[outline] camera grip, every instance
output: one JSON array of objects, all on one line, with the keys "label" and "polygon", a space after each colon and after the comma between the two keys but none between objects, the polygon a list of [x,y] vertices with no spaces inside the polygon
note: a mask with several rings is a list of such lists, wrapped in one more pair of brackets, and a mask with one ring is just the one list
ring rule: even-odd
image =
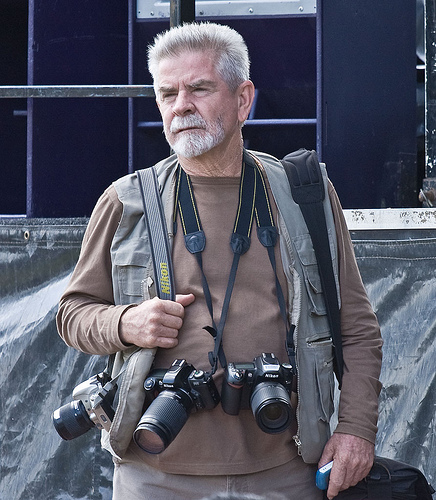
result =
[{"label": "camera grip", "polygon": [[243,387],[242,383],[241,385],[231,384],[224,380],[222,385],[221,400],[222,407],[224,412],[230,415],[238,415],[241,406],[241,402]]}]

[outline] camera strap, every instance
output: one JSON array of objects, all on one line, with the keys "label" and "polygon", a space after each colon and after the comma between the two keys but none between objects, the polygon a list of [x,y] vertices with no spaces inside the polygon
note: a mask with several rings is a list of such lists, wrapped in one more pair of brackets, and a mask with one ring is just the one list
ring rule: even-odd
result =
[{"label": "camera strap", "polygon": [[173,270],[167,229],[162,202],[159,191],[156,169],[152,167],[136,171],[140,188],[144,210],[144,221],[149,237],[153,266],[157,283],[157,294],[159,298],[169,300],[175,300],[175,291]]},{"label": "camera strap", "polygon": [[212,368],[212,373],[216,372],[218,360],[223,368],[227,365],[222,343],[223,333],[239,262],[240,256],[247,252],[250,246],[251,229],[255,218],[257,225],[257,232],[260,243],[267,248],[270,260],[275,276],[278,300],[281,313],[286,326],[287,349],[291,364],[295,367],[295,350],[293,344],[292,334],[289,330],[286,311],[286,306],[282,289],[278,279],[274,249],[277,239],[277,231],[274,222],[265,182],[259,166],[251,155],[244,151],[239,192],[238,207],[230,243],[233,253],[233,258],[220,318],[218,326],[214,320],[212,300],[208,283],[203,269],[202,252],[205,248],[206,240],[198,211],[190,178],[178,165],[174,217],[174,234],[177,228],[177,216],[179,212],[187,250],[195,256],[201,272],[203,288],[206,302],[212,321],[212,327],[204,328],[214,336],[215,344],[214,351],[209,353],[209,358]]},{"label": "camera strap", "polygon": [[296,374],[296,366],[294,336],[293,335],[295,327],[292,324],[290,328],[287,317],[286,304],[282,288],[278,279],[277,268],[274,249],[278,236],[277,229],[274,223],[265,180],[262,174],[260,162],[246,151],[244,151],[244,161],[256,169],[261,182],[257,182],[256,203],[256,210],[257,232],[259,240],[267,249],[271,265],[275,275],[276,289],[277,297],[281,314],[286,328],[286,344],[285,344],[289,362],[291,364],[294,374]]}]

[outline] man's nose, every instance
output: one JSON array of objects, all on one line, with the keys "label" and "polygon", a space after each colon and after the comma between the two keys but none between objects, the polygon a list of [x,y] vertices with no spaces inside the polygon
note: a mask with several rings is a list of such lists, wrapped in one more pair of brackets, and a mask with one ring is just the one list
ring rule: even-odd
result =
[{"label": "man's nose", "polygon": [[190,92],[185,91],[183,90],[178,93],[175,101],[173,107],[173,113],[178,116],[183,116],[194,112],[194,105],[192,101]]}]

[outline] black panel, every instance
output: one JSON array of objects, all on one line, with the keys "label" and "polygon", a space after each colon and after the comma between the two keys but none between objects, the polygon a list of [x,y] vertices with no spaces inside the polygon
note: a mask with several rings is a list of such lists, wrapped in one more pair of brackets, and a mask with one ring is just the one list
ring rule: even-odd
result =
[{"label": "black panel", "polygon": [[416,141],[416,56],[415,25],[416,9],[415,0],[400,0],[395,3],[361,0],[350,2],[346,0],[330,0],[321,3],[322,38],[321,42],[322,64],[322,158],[327,164],[329,174],[335,185],[345,208],[374,208],[386,206],[417,206]]}]

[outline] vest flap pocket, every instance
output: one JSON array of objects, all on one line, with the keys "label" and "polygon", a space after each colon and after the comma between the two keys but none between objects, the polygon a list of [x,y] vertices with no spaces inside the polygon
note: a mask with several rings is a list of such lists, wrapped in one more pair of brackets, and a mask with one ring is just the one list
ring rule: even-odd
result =
[{"label": "vest flap pocket", "polygon": [[[137,245],[133,245],[132,253],[117,252],[114,257],[114,263],[116,267],[119,286],[122,293],[127,296],[144,297],[144,285],[151,274],[152,263],[150,254],[144,251],[144,242],[142,239],[142,248],[138,248]],[[141,240],[135,240],[139,247]]]},{"label": "vest flap pocket", "polygon": [[302,266],[305,286],[309,299],[311,313],[317,315],[326,315],[326,310],[324,300],[322,293],[321,281],[316,258],[309,233],[305,235],[302,235],[294,239],[295,246],[299,260]]}]

